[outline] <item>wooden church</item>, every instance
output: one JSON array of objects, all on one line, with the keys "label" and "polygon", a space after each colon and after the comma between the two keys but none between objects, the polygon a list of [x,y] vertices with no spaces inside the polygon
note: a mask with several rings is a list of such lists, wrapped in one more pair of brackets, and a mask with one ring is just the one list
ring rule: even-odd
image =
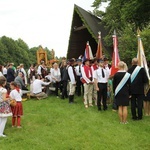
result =
[{"label": "wooden church", "polygon": [[104,43],[104,38],[107,34],[107,32],[104,26],[101,22],[101,19],[100,19],[89,12],[76,5],[74,5],[74,9],[73,13],[71,29],[70,34],[68,47],[67,56],[68,59],[73,58],[77,58],[81,55],[84,55],[85,47],[86,47],[86,43],[88,40],[91,47],[93,55],[95,55],[97,50],[98,34],[99,30],[101,32],[101,36],[102,42],[103,52],[108,52],[110,55],[112,52],[112,48],[106,46],[105,41]]}]

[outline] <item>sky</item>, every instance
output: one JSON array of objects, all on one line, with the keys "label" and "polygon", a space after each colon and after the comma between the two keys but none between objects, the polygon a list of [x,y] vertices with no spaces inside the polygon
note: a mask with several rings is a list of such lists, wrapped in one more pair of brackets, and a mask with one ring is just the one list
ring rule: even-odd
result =
[{"label": "sky", "polygon": [[92,11],[93,9],[91,6],[94,1],[95,0],[0,0],[0,37],[4,36],[4,35],[13,39],[16,40],[20,37],[27,45],[28,43],[29,48],[36,47],[40,45],[44,48],[47,47],[49,50],[54,49],[55,53],[55,56],[60,57],[66,56],[68,47],[68,43],[70,35],[70,30],[72,21],[72,17],[74,8],[74,4],[75,4],[88,11],[88,10]]}]

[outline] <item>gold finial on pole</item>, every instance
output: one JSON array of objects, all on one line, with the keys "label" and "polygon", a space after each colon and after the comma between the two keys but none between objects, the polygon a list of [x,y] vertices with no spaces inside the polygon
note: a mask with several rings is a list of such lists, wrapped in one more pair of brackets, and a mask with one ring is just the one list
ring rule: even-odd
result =
[{"label": "gold finial on pole", "polygon": [[99,30],[98,35],[99,40],[101,37],[101,32]]},{"label": "gold finial on pole", "polygon": [[140,32],[141,32],[138,26],[137,31],[137,36],[140,37]]}]

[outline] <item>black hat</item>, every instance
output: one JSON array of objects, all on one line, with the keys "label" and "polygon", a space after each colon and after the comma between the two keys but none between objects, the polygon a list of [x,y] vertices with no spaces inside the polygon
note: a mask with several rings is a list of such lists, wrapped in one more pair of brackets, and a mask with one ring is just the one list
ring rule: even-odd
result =
[{"label": "black hat", "polygon": [[90,61],[90,59],[86,59],[82,62],[84,63],[88,61]]},{"label": "black hat", "polygon": [[75,61],[79,62],[82,62],[82,59],[78,59]]},{"label": "black hat", "polygon": [[99,59],[98,62],[101,63],[105,61],[103,59]]},{"label": "black hat", "polygon": [[99,59],[98,58],[95,58],[91,61],[95,62],[96,60],[98,63]]},{"label": "black hat", "polygon": [[76,60],[73,59],[70,59],[69,62],[72,63]]},{"label": "black hat", "polygon": [[104,60],[104,61],[108,61],[109,59],[105,57]]}]

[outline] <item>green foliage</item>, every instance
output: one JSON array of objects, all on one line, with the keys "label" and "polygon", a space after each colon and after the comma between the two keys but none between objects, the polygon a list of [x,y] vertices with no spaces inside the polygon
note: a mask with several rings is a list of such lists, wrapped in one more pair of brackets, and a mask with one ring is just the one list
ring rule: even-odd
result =
[{"label": "green foliage", "polygon": [[19,38],[16,42],[17,43],[19,47],[28,52],[29,51],[29,47],[28,46],[23,40]]},{"label": "green foliage", "polygon": [[[18,40],[14,40],[11,38],[4,36],[0,38],[0,64],[4,65],[5,64],[12,62],[17,66],[21,63],[22,63],[26,66],[24,67],[27,68],[32,64],[36,64],[37,62],[37,49],[38,51],[39,47],[34,47],[29,49],[28,45],[21,39],[19,38]],[[51,58],[51,52],[47,47],[43,49],[45,49],[47,53],[47,57],[49,61]]]},{"label": "green foliage", "polygon": [[[98,10],[99,6],[101,6],[102,2],[109,2],[109,6],[106,8],[106,12],[104,14],[104,19],[107,24],[110,27],[114,27],[117,31],[118,27],[120,29],[123,22],[123,25],[130,23],[134,25],[132,26],[136,29],[139,27],[141,30],[148,26],[150,22],[150,5],[148,0],[111,0],[95,0],[93,3],[92,7],[93,7]],[[112,26],[111,24],[110,22],[112,22]],[[120,28],[119,27],[120,24]]]},{"label": "green foliage", "polygon": [[8,62],[8,60],[7,56],[8,52],[7,47],[3,44],[1,40],[0,41],[0,64],[4,64],[4,62]]},{"label": "green foliage", "polygon": [[150,2],[147,0],[126,0],[123,5],[123,7],[121,11],[122,12],[122,16],[121,14],[123,20],[127,22],[132,24],[132,22],[137,30],[138,26],[141,30],[148,25],[149,25],[150,21]]},{"label": "green foliage", "polygon": [[147,28],[140,33],[143,45],[146,57],[148,61],[150,61],[150,57],[149,53],[150,49],[150,28]]},{"label": "green foliage", "polygon": [[27,46],[25,47],[24,48],[22,44],[21,46],[21,42],[24,43],[21,40],[17,41],[15,41],[11,38],[9,38],[5,36],[4,36],[0,38],[0,50],[1,54],[0,56],[1,64],[6,64],[12,62],[16,65],[15,66],[19,65],[20,63],[24,63],[26,67],[27,65],[28,67],[29,59],[28,53],[27,50],[29,49],[24,49],[28,47]]},{"label": "green foliage", "polygon": [[96,106],[85,109],[81,97],[75,97],[76,104],[69,104],[67,99],[65,100],[61,100],[53,96],[50,96],[46,99],[38,101],[33,99],[23,102],[24,114],[21,121],[22,129],[12,128],[11,125],[11,118],[8,119],[5,130],[6,138],[0,138],[0,149],[3,150],[25,150],[29,149],[36,150],[149,150],[150,144],[149,140],[150,136],[150,127],[149,120],[150,122],[150,117],[144,117],[144,119],[140,121],[132,121],[131,119],[130,108],[128,114],[128,120],[129,124],[119,124],[119,118],[117,112],[112,112],[110,105],[108,111],[104,111],[98,112]]},{"label": "green foliage", "polygon": [[111,0],[95,0],[92,5],[92,7],[95,7],[97,9],[100,7],[102,2],[106,2]]},{"label": "green foliage", "polygon": [[38,47],[34,47],[29,50],[30,62],[33,62],[30,64],[36,64],[37,62],[37,50],[40,48]]},{"label": "green foliage", "polygon": [[126,62],[129,66],[131,63],[131,59],[137,56],[137,35],[133,33],[133,32],[130,27],[126,27],[122,33],[121,34],[121,35],[118,40],[119,41],[119,45],[118,46],[120,58],[121,60]]},{"label": "green foliage", "polygon": [[112,36],[114,29],[117,31],[118,41],[119,53],[121,60],[123,60],[129,64],[131,63],[131,58],[136,57],[137,51],[137,30],[138,28],[142,31],[141,34],[140,32],[143,43],[146,55],[148,60],[150,60],[150,56],[148,55],[147,55],[149,50],[150,44],[148,41],[150,40],[150,33],[149,29],[150,21],[150,4],[148,0],[120,0],[104,0],[105,2],[109,3],[108,7],[107,7],[105,12],[102,13],[99,9],[99,7],[102,3],[104,1],[100,0],[95,0],[93,3],[94,11],[93,13],[102,18],[102,23],[105,24],[106,29],[109,30],[109,34],[105,37],[105,41],[109,47],[110,46],[112,45]]}]

